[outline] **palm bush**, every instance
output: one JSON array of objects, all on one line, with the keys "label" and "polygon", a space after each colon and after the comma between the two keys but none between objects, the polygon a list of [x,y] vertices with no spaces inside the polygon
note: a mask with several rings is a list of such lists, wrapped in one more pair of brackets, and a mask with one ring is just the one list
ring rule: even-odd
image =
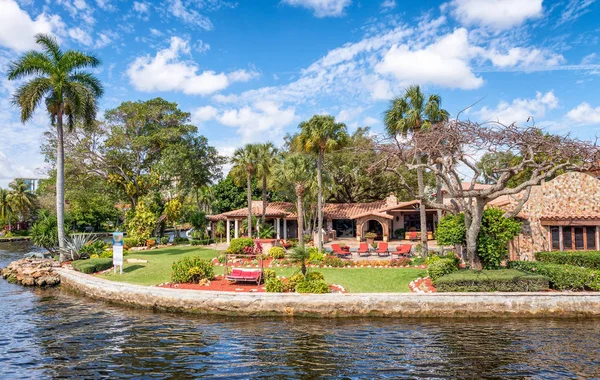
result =
[{"label": "palm bush", "polygon": [[57,247],[59,246],[58,239],[58,225],[56,216],[45,210],[43,210],[38,214],[38,218],[31,228],[31,241],[35,246],[44,248],[53,254],[57,252]]},{"label": "palm bush", "polygon": [[307,264],[310,259],[310,254],[311,256],[310,250],[304,247],[298,246],[294,248],[289,256],[289,260],[293,263],[300,266],[300,269],[303,275],[306,276],[307,270]]}]

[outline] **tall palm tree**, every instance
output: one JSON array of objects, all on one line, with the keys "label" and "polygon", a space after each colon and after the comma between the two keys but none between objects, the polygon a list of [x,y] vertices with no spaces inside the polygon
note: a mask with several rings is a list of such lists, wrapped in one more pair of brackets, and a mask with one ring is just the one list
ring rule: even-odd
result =
[{"label": "tall palm tree", "polygon": [[252,178],[255,173],[256,175],[257,168],[258,146],[255,144],[246,144],[243,148],[239,148],[235,150],[231,161],[233,165],[232,174],[237,181],[241,182],[241,178],[246,178],[247,186],[248,218],[247,220],[248,230],[248,237],[252,237]]},{"label": "tall palm tree", "polygon": [[313,160],[306,156],[301,154],[292,154],[285,157],[275,169],[275,177],[276,184],[280,189],[285,189],[293,184],[297,202],[297,228],[300,247],[304,247],[304,241],[303,237],[304,231],[304,196],[306,191],[311,187],[314,182],[314,177],[315,169]]},{"label": "tall palm tree", "polygon": [[197,200],[198,208],[207,213],[211,213],[211,205],[215,198],[213,190],[210,186],[205,185],[198,189],[196,194]]},{"label": "tall palm tree", "polygon": [[31,78],[19,87],[13,96],[13,104],[19,107],[21,112],[21,121],[25,123],[31,119],[34,112],[43,100],[53,126],[57,130],[56,197],[59,248],[64,248],[65,244],[64,227],[64,154],[63,125],[65,116],[69,131],[74,128],[76,121],[81,120],[87,125],[91,125],[94,121],[97,110],[97,100],[103,93],[103,88],[99,80],[89,73],[82,70],[86,68],[94,68],[100,65],[100,60],[92,55],[73,50],[62,51],[55,38],[44,34],[37,34],[36,41],[43,51],[29,51],[15,61],[10,64],[7,76],[9,80]]},{"label": "tall palm tree", "polygon": [[271,142],[258,145],[257,158],[257,174],[262,178],[262,212],[261,223],[265,223],[267,200],[267,181],[273,170],[273,167],[276,161],[277,150]]},{"label": "tall palm tree", "polygon": [[[413,85],[406,89],[404,95],[393,99],[390,104],[390,108],[385,111],[384,122],[388,134],[395,138],[400,135],[405,137],[409,134],[425,128],[432,128],[436,123],[448,120],[449,116],[449,112],[441,108],[441,96],[434,94],[427,96],[423,93],[418,85]],[[427,242],[426,209],[425,205],[422,201],[424,197],[424,170],[420,166],[417,170],[417,177],[419,197],[421,201],[420,209],[421,240],[423,248],[423,255],[427,255],[428,251]],[[441,182],[436,177],[436,184],[438,197],[441,197]],[[422,157],[416,157],[420,163]]]},{"label": "tall palm tree", "polygon": [[11,223],[11,219],[13,214],[11,194],[7,189],[0,189],[0,218],[8,223],[9,231],[12,229]]},{"label": "tall palm tree", "polygon": [[17,179],[9,184],[9,188],[11,189],[10,198],[12,206],[12,210],[18,214],[19,218],[19,222],[23,222],[23,216],[25,213],[33,208],[35,200],[34,194],[29,191],[29,188],[23,179]]},{"label": "tall palm tree", "polygon": [[317,155],[317,179],[318,189],[317,208],[318,222],[317,245],[320,252],[323,248],[322,236],[323,224],[323,200],[322,177],[322,169],[324,156],[326,152],[330,152],[341,148],[348,142],[349,138],[346,125],[342,123],[336,123],[334,116],[324,115],[315,115],[310,120],[303,122],[299,125],[300,132],[294,143],[300,150],[307,152],[313,153]]}]

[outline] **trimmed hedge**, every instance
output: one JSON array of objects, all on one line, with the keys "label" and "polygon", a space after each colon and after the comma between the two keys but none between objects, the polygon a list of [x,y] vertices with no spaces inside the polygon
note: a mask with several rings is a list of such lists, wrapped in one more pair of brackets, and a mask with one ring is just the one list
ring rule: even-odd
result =
[{"label": "trimmed hedge", "polygon": [[438,292],[492,292],[496,291],[505,292],[526,292],[541,291],[549,289],[549,278],[544,276],[525,273],[514,269],[502,269],[500,270],[484,270],[480,271],[470,270],[461,270],[444,276],[437,279],[434,283]]},{"label": "trimmed hedge", "polygon": [[546,276],[550,279],[550,285],[552,289],[563,290],[591,290],[600,291],[600,270],[579,267],[571,265],[554,264],[550,263],[525,261],[510,261],[508,267],[532,273],[535,273]]},{"label": "trimmed hedge", "polygon": [[551,252],[541,252],[535,253],[536,260],[541,262],[557,264],[564,264],[587,268],[600,269],[600,251],[567,251],[569,252],[561,251],[553,251]]},{"label": "trimmed hedge", "polygon": [[74,269],[83,273],[90,274],[95,273],[109,269],[113,266],[113,258],[92,258],[94,259],[72,261],[72,265]]},{"label": "trimmed hedge", "polygon": [[190,242],[190,244],[194,246],[198,246],[209,245],[214,243],[214,240],[212,239],[192,239]]},{"label": "trimmed hedge", "polygon": [[451,258],[440,259],[435,261],[429,265],[428,269],[428,273],[430,278],[434,282],[439,278],[443,276],[447,275],[458,270],[458,265],[457,261]]},{"label": "trimmed hedge", "polygon": [[228,251],[233,254],[244,254],[244,248],[249,247],[253,248],[254,247],[254,243],[253,239],[249,238],[239,238],[235,239],[231,239],[230,245]]}]

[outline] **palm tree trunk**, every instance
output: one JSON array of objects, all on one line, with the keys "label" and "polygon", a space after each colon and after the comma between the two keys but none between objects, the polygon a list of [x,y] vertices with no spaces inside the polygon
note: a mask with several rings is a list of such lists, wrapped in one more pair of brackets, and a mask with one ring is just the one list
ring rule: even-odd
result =
[{"label": "palm tree trunk", "polygon": [[[63,248],[65,247],[64,224],[64,149],[63,126],[63,115],[62,104],[57,115],[57,166],[56,189],[57,226],[58,232],[58,238],[59,248]],[[61,249],[60,260],[61,262],[66,260],[62,249]]]},{"label": "palm tree trunk", "polygon": [[252,236],[252,203],[251,184],[252,186],[251,179],[251,173],[252,172],[248,171],[247,178],[247,194],[248,210],[248,214],[247,227],[248,237],[251,238]]},{"label": "palm tree trunk", "polygon": [[296,196],[297,194],[297,222],[298,226],[297,227],[299,243],[300,247],[304,247],[303,233],[304,225],[304,218],[303,201],[302,196],[303,198],[303,191],[297,188],[299,187],[297,184]]},{"label": "palm tree trunk", "polygon": [[266,190],[267,182],[267,176],[263,174],[262,191],[262,219],[261,221],[264,225],[266,216],[267,196]]},{"label": "palm tree trunk", "polygon": [[422,251],[423,257],[427,257],[428,253],[427,236],[426,210],[426,206],[424,202],[424,172],[423,174],[424,169],[422,167],[418,167],[417,170],[418,192],[420,203],[419,210],[420,208],[420,223],[421,235]]},{"label": "palm tree trunk", "polygon": [[317,245],[320,253],[323,249],[322,234],[323,223],[322,200],[322,169],[323,153],[321,150],[318,155],[317,168],[318,196],[317,205],[318,224],[317,229]]}]

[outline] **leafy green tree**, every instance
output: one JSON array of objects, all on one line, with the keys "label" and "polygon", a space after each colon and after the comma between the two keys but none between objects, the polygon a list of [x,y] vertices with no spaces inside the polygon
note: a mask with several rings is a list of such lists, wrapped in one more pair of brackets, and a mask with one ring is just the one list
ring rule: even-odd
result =
[{"label": "leafy green tree", "polygon": [[296,149],[317,155],[317,182],[318,186],[317,211],[318,225],[317,244],[320,251],[323,249],[322,235],[323,225],[323,185],[322,181],[323,161],[325,153],[337,150],[345,146],[348,140],[347,128],[345,124],[335,122],[334,116],[324,115],[315,115],[310,120],[300,123],[299,127],[300,131],[294,142]]},{"label": "leafy green tree", "polygon": [[35,110],[43,100],[52,124],[56,128],[58,140],[57,149],[57,198],[56,202],[58,231],[58,243],[61,248],[65,247],[64,224],[64,169],[63,118],[66,117],[69,130],[73,129],[77,120],[82,120],[88,125],[92,124],[96,116],[97,100],[103,93],[103,88],[99,80],[91,74],[82,70],[86,68],[94,68],[100,65],[99,59],[92,55],[73,50],[62,51],[55,38],[48,35],[39,34],[35,37],[43,52],[30,51],[11,63],[7,75],[9,81],[34,77],[18,87],[13,97],[13,103],[21,109],[21,121],[25,123],[31,119]]},{"label": "leafy green tree", "polygon": [[205,213],[210,213],[212,210],[212,204],[215,199],[215,194],[212,186],[203,186],[196,189],[196,198],[198,209],[203,211]]},{"label": "leafy green tree", "polygon": [[466,244],[465,238],[466,236],[466,230],[463,212],[458,214],[450,214],[445,216],[439,221],[435,237],[439,246],[453,246]]},{"label": "leafy green tree", "polygon": [[[400,136],[405,136],[421,129],[432,128],[436,123],[447,120],[450,114],[445,110],[441,108],[441,96],[433,94],[426,97],[418,85],[414,85],[407,88],[402,96],[397,97],[392,100],[390,104],[390,108],[385,111],[384,118],[384,122],[387,134],[396,139]],[[427,256],[428,247],[427,242],[426,205],[421,201],[420,208],[421,240],[423,251],[423,255]],[[424,168],[418,167],[417,172],[418,198],[423,201],[425,195],[425,191]],[[441,183],[437,177],[437,196],[439,202],[441,199]],[[419,163],[423,159],[420,157],[415,157]],[[441,218],[441,210],[437,215]]]},{"label": "leafy green tree", "polygon": [[239,181],[238,183],[242,182],[242,178],[246,178],[247,190],[247,198],[248,216],[247,220],[248,228],[248,237],[252,237],[252,177],[257,173],[258,165],[258,159],[259,149],[257,144],[248,144],[243,147],[235,150],[231,161],[234,165],[231,171],[233,177]]},{"label": "leafy green tree", "polygon": [[166,216],[166,220],[175,228],[176,232],[176,237],[180,237],[179,232],[177,226],[182,216],[182,211],[183,205],[179,199],[172,199],[166,203],[164,209],[164,213]]},{"label": "leafy green tree", "polygon": [[157,224],[157,219],[156,214],[151,211],[150,208],[145,205],[144,201],[140,201],[135,210],[130,211],[132,215],[127,221],[127,237],[130,238],[135,239],[138,244],[145,245],[147,240],[151,237],[154,230]]},{"label": "leafy green tree", "polygon": [[304,239],[302,238],[304,234],[304,197],[306,192],[314,183],[314,174],[316,170],[314,161],[311,157],[301,154],[289,154],[275,167],[274,176],[275,185],[280,189],[285,191],[292,187],[296,198],[296,204],[299,242],[300,246],[304,247]]},{"label": "leafy green tree", "polygon": [[267,181],[271,174],[272,174],[273,168],[276,162],[277,150],[271,142],[258,145],[257,154],[257,174],[262,180],[261,191],[262,189],[262,215],[261,222],[264,223],[265,219],[267,203]]},{"label": "leafy green tree", "polygon": [[221,243],[226,232],[225,225],[225,224],[221,219],[216,225],[215,230],[215,234],[219,237]]},{"label": "leafy green tree", "polygon": [[8,224],[9,231],[12,229],[11,220],[13,216],[13,206],[10,192],[6,189],[0,189],[0,220]]},{"label": "leafy green tree", "polygon": [[[227,176],[227,177],[220,181],[212,187],[214,198],[212,202],[212,212],[216,214],[238,209],[247,206],[247,191],[246,186],[242,186],[238,185],[231,174]],[[257,188],[255,179],[252,182],[252,197],[256,198],[260,196],[261,192]]]}]

